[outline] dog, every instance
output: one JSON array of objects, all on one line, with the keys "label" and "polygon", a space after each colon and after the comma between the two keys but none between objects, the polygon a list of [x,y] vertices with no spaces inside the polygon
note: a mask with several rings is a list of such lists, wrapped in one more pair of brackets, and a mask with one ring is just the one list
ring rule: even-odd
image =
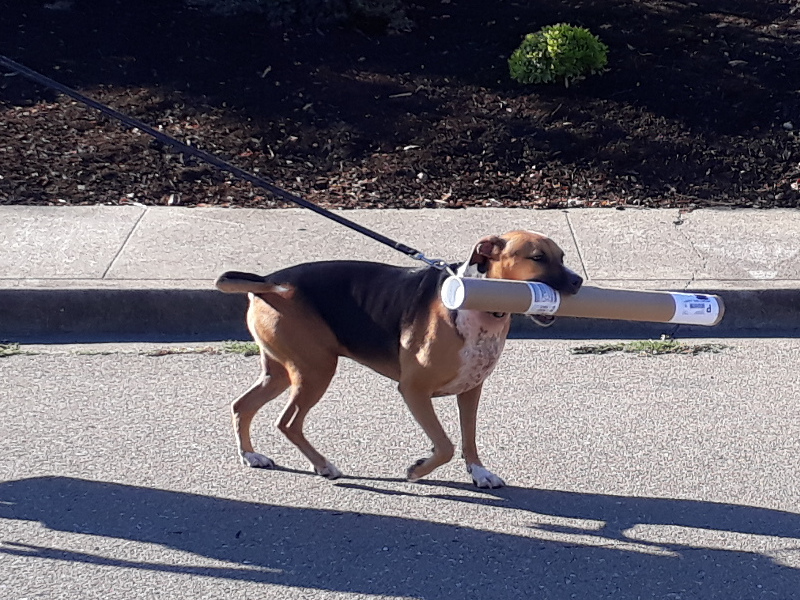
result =
[{"label": "dog", "polygon": [[[452,459],[455,450],[434,411],[432,397],[456,395],[462,439],[462,456],[475,485],[481,488],[504,487],[504,481],[481,464],[476,443],[477,410],[483,383],[495,367],[503,349],[511,318],[509,314],[447,309],[440,300],[440,288],[448,273],[433,267],[412,268],[360,261],[326,261],[301,264],[264,276],[232,271],[222,274],[214,285],[225,293],[249,293],[248,328],[260,349],[261,373],[254,385],[231,404],[232,420],[239,454],[245,466],[274,468],[274,461],[254,451],[250,435],[251,421],[259,409],[289,388],[291,397],[275,425],[312,464],[316,473],[333,480],[342,473],[312,446],[302,432],[306,415],[325,393],[335,373],[340,356],[354,360],[398,382],[398,388],[411,413],[433,444],[432,454],[415,462],[406,471],[408,481],[416,481]],[[576,294],[584,280],[564,265],[564,253],[552,239],[534,232],[519,230],[478,240],[465,263],[451,265],[461,276],[536,281],[546,283],[563,294]]]}]

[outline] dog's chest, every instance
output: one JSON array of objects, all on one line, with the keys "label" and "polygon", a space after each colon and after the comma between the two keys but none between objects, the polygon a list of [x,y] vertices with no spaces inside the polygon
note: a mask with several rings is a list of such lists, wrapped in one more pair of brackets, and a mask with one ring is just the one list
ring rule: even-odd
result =
[{"label": "dog's chest", "polygon": [[477,311],[462,310],[458,312],[455,322],[457,328],[465,343],[459,352],[460,366],[457,376],[439,392],[444,395],[459,394],[474,388],[483,382],[492,372],[503,350],[505,341],[505,321]]}]

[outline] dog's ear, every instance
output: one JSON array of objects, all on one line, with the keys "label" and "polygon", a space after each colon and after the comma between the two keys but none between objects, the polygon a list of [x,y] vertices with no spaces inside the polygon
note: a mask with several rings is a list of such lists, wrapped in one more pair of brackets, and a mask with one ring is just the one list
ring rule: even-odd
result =
[{"label": "dog's ear", "polygon": [[494,260],[499,257],[506,244],[506,240],[497,236],[492,235],[481,239],[476,245],[473,251],[472,257],[470,259],[470,264],[486,264],[488,260]]},{"label": "dog's ear", "polygon": [[488,261],[498,259],[507,242],[503,238],[493,235],[482,238],[475,245],[469,258],[459,269],[459,274],[463,277],[482,277],[486,272],[488,268]]}]

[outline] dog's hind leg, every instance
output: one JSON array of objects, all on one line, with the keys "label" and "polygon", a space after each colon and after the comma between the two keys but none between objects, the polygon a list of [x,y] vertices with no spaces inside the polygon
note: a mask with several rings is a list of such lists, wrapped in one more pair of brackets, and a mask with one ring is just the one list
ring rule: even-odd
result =
[{"label": "dog's hind leg", "polygon": [[336,479],[342,475],[338,468],[330,462],[312,446],[303,433],[304,420],[309,411],[323,396],[336,370],[338,359],[334,356],[328,365],[323,365],[322,359],[314,365],[313,369],[307,368],[301,371],[292,365],[287,365],[292,383],[291,397],[276,423],[278,428],[302,453],[312,464],[316,473],[330,479]]},{"label": "dog's hind leg", "polygon": [[231,406],[233,426],[240,458],[244,465],[253,467],[272,468],[276,465],[270,458],[254,451],[250,436],[251,422],[257,411],[267,403],[277,397],[289,387],[290,381],[287,371],[281,364],[267,357],[262,350],[261,356],[262,372],[259,378],[252,387],[233,402]]}]

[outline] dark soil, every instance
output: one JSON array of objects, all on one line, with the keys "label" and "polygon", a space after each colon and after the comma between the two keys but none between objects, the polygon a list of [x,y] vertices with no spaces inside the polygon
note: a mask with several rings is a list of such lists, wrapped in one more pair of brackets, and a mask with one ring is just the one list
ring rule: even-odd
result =
[{"label": "dark soil", "polygon": [[[221,17],[185,7],[181,1],[8,0],[0,3],[0,52],[101,101],[323,205],[347,207],[604,206],[704,207],[708,206],[799,207],[800,196],[800,0],[552,0],[520,1],[436,0],[415,2],[407,12],[415,26],[409,33],[385,34],[371,23],[307,30],[274,31],[259,16]],[[268,194],[225,173],[181,155],[65,97],[51,93],[17,75],[0,76],[0,204],[156,204],[266,207],[279,205]],[[587,27],[610,47],[608,71],[573,85],[523,86],[509,80],[507,59],[526,33],[559,21]]]}]

